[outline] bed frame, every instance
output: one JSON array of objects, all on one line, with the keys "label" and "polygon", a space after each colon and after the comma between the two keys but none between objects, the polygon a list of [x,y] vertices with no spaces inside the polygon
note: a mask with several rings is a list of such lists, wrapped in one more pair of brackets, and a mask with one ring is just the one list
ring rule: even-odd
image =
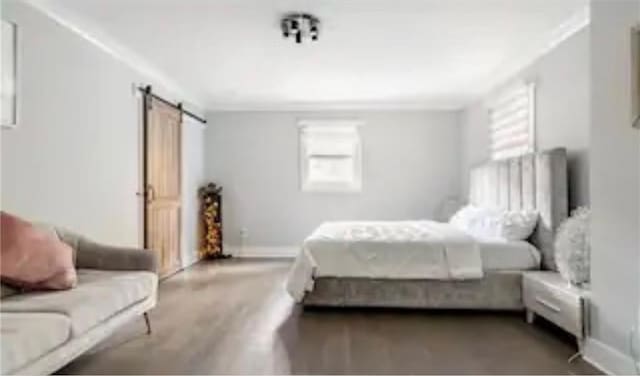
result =
[{"label": "bed frame", "polygon": [[[424,308],[441,309],[472,309],[517,310],[523,309],[521,286],[522,270],[486,272],[482,279],[465,281],[450,281],[418,279],[386,279],[321,277],[314,280],[314,290],[307,293],[302,303],[307,306]],[[556,270],[553,246],[556,228],[568,216],[567,159],[564,147],[515,158],[492,162],[476,167],[470,173],[469,202],[481,206],[516,210],[521,209],[536,209],[540,215],[538,226],[529,241],[541,251],[543,269]]]}]

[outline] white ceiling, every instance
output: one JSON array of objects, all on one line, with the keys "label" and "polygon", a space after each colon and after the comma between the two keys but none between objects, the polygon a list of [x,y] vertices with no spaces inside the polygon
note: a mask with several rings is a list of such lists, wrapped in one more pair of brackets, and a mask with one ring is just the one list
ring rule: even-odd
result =
[{"label": "white ceiling", "polygon": [[[585,10],[588,0],[31,0],[42,8],[54,13],[122,55],[180,87],[203,106],[214,109],[352,108],[364,107],[433,108],[458,108],[483,94],[545,48]],[[282,38],[279,28],[279,17],[287,11],[308,11],[319,17],[322,23],[319,42],[300,45]]]}]

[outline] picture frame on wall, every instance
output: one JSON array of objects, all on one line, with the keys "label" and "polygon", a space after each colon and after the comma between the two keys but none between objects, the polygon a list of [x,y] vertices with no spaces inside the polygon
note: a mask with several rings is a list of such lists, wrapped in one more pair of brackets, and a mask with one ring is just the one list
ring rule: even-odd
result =
[{"label": "picture frame on wall", "polygon": [[2,20],[0,33],[1,37],[1,59],[0,72],[1,84],[0,97],[1,101],[0,114],[0,125],[4,128],[14,128],[17,124],[17,28],[17,24],[6,20]]}]

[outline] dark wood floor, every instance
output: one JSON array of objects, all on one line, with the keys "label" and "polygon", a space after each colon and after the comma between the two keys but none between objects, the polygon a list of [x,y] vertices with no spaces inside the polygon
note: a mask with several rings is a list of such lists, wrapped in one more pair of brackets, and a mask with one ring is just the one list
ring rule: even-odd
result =
[{"label": "dark wood floor", "polygon": [[123,328],[111,338],[60,371],[66,374],[363,374],[547,374],[595,373],[599,372],[580,360],[570,365],[566,359],[576,351],[571,339],[544,323],[531,326],[525,323],[521,314],[392,310],[303,310],[296,306],[286,293],[283,286],[290,263],[284,261],[230,260],[219,263],[201,263],[163,282],[160,288],[159,305],[150,313],[154,332],[147,337],[142,317]]}]

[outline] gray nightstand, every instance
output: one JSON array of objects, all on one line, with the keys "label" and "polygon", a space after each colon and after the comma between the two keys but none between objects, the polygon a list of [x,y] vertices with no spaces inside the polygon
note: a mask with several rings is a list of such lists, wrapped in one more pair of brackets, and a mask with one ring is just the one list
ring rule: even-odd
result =
[{"label": "gray nightstand", "polygon": [[523,277],[523,299],[526,310],[527,322],[532,323],[535,315],[539,315],[556,324],[576,337],[580,355],[582,353],[584,342],[587,336],[588,322],[588,290],[569,285],[557,272],[537,271],[535,272],[524,272]]}]

